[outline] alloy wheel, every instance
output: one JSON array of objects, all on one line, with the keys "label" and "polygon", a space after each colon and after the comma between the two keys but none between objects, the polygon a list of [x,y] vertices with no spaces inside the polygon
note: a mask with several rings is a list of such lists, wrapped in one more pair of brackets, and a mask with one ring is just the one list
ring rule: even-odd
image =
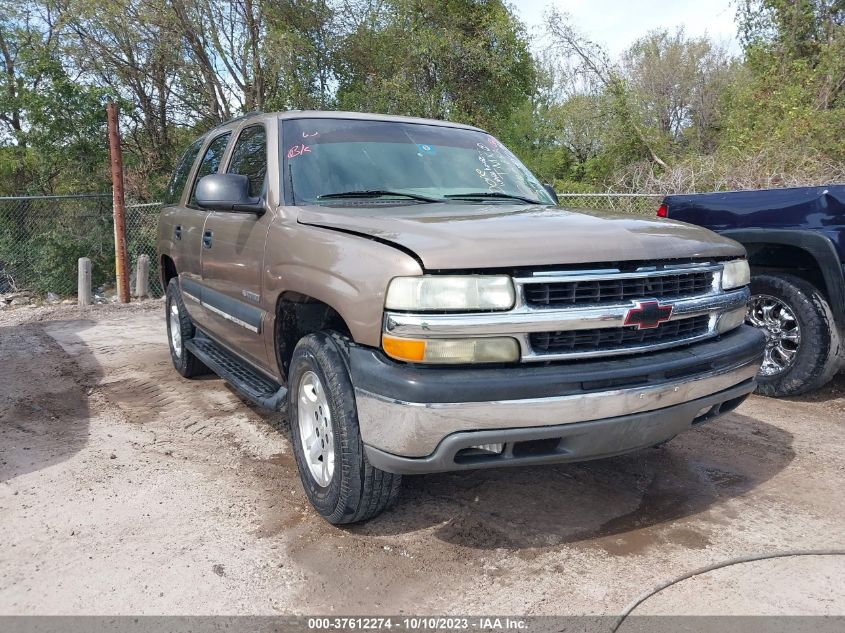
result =
[{"label": "alloy wheel", "polygon": [[746,321],[751,325],[761,330],[766,336],[766,345],[763,362],[761,368],[761,374],[765,376],[775,376],[781,374],[791,367],[795,360],[801,343],[801,332],[799,324],[793,311],[786,303],[776,297],[768,295],[754,295],[751,300]]},{"label": "alloy wheel", "polygon": [[313,478],[321,487],[327,487],[331,481],[334,473],[335,457],[333,432],[330,411],[323,384],[315,371],[306,371],[300,380],[297,393],[298,401],[297,413],[299,433],[304,457]]},{"label": "alloy wheel", "polygon": [[175,302],[171,302],[169,313],[170,339],[173,350],[177,358],[181,358],[182,351],[181,321],[178,307]]}]

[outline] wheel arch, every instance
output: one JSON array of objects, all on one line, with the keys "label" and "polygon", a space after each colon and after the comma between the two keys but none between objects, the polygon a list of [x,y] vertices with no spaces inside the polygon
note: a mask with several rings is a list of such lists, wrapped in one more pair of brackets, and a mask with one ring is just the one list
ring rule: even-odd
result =
[{"label": "wheel arch", "polygon": [[160,258],[159,275],[165,293],[170,280],[178,276],[178,272],[174,260],[164,253]]},{"label": "wheel arch", "polygon": [[275,359],[282,378],[287,381],[291,359],[297,342],[306,335],[328,329],[336,331],[351,338],[351,329],[339,311],[324,301],[306,294],[294,291],[285,291],[277,298],[275,312],[274,339]]},{"label": "wheel arch", "polygon": [[747,249],[749,262],[753,271],[768,272],[786,272],[802,278],[816,286],[822,292],[829,303],[839,330],[845,333],[845,280],[837,252],[831,240],[827,237],[816,232],[795,230],[753,229],[726,230],[721,234],[743,244]]}]

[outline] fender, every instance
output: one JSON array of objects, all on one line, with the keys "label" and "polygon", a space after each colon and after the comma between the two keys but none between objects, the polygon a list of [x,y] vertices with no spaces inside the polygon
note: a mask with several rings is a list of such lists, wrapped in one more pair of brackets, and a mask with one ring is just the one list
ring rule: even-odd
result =
[{"label": "fender", "polygon": [[839,330],[845,330],[845,278],[838,254],[831,240],[826,236],[816,232],[782,229],[735,229],[722,231],[719,233],[743,244],[777,244],[797,247],[809,253],[818,264],[826,284],[832,309]]}]

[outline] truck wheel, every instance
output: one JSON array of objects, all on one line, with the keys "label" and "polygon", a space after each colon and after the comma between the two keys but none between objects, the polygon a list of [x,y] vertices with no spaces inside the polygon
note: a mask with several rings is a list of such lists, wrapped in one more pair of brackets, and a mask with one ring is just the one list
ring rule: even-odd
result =
[{"label": "truck wheel", "polygon": [[757,393],[777,397],[798,395],[822,386],[832,378],[837,369],[840,342],[829,305],[818,289],[803,279],[790,274],[765,274],[752,277],[751,288],[752,297],[746,322],[763,331],[767,340],[763,363],[758,376]]},{"label": "truck wheel", "polygon": [[379,470],[369,464],[364,453],[359,430],[354,391],[343,355],[330,333],[320,332],[303,337],[296,346],[291,360],[289,376],[288,411],[294,452],[304,489],[312,505],[329,523],[342,524],[367,520],[381,513],[398,495],[401,476]]},{"label": "truck wheel", "polygon": [[182,298],[178,278],[173,278],[168,284],[166,292],[166,312],[167,330],[170,352],[173,364],[178,373],[184,377],[189,378],[208,373],[208,368],[185,347],[184,342],[194,337],[195,327],[185,308]]}]

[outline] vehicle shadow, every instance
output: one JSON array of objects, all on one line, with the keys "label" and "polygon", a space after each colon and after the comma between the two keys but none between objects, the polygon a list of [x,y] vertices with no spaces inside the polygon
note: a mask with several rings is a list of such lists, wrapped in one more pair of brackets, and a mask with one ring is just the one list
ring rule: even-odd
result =
[{"label": "vehicle shadow", "polygon": [[0,482],[60,463],[78,452],[88,441],[89,418],[88,389],[97,376],[87,372],[83,372],[62,346],[46,333],[40,324],[24,324],[16,327],[0,327]]},{"label": "vehicle shadow", "polygon": [[[394,535],[432,528],[436,538],[451,544],[478,549],[517,549],[542,547],[595,539],[607,539],[607,550],[623,553],[656,537],[647,533],[650,528],[702,513],[755,488],[784,469],[794,458],[791,433],[742,414],[734,413],[680,436],[664,447],[596,461],[553,466],[484,470],[406,477],[401,499],[395,507],[368,523],[349,528],[358,535]],[[673,535],[673,540],[686,540],[689,547],[706,547],[706,536],[689,531]],[[730,509],[712,515],[715,523],[730,521]],[[628,535],[624,542],[615,542],[612,537]],[[638,538],[630,539],[631,532],[639,532]]]}]

